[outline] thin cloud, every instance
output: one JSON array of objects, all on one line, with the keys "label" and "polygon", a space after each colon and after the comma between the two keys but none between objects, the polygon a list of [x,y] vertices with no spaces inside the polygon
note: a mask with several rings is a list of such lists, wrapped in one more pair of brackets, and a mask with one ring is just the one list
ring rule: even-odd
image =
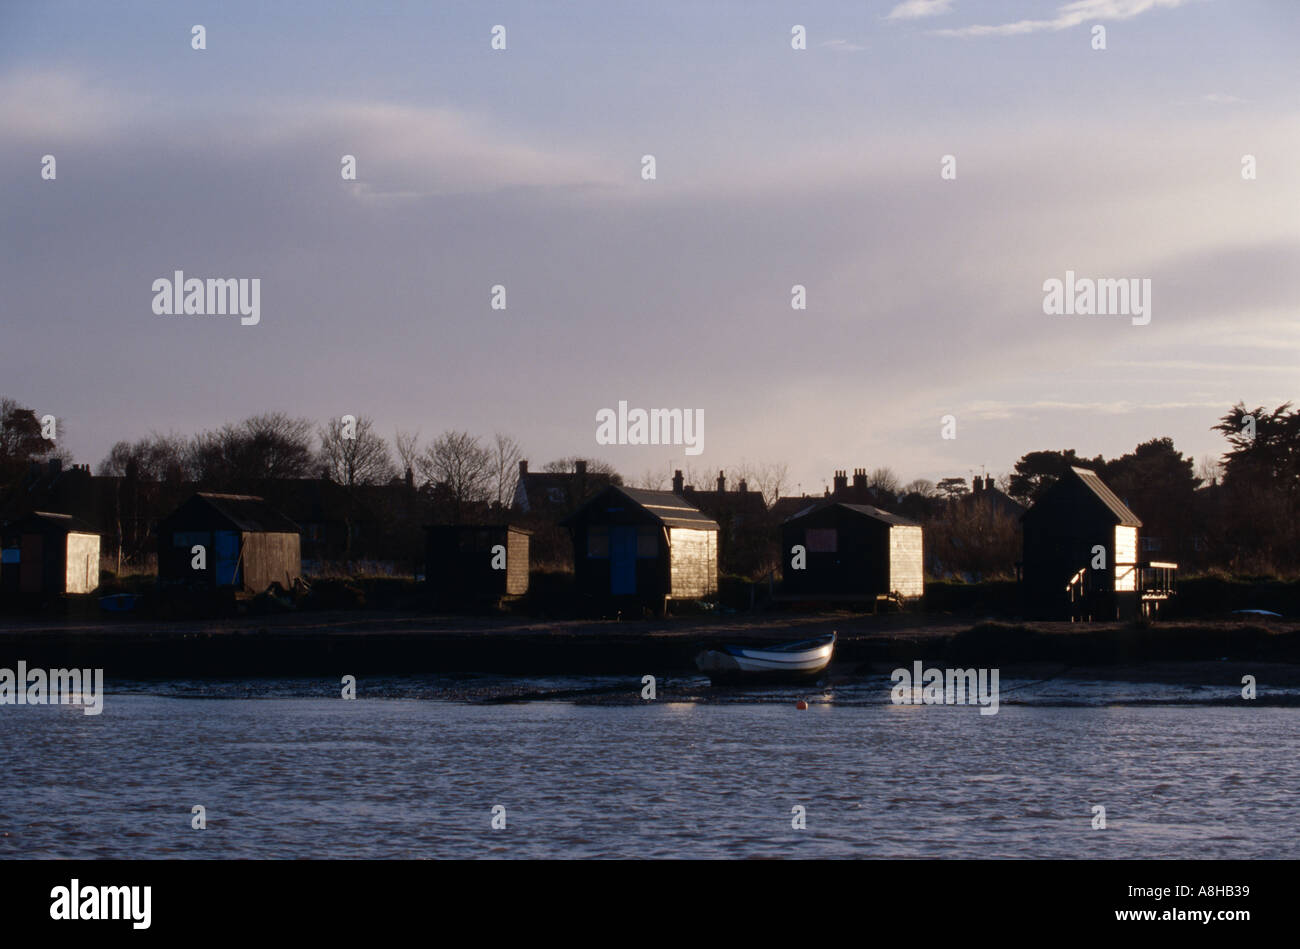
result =
[{"label": "thin cloud", "polygon": [[892,9],[885,19],[913,19],[924,18],[951,13],[953,0],[904,0]]},{"label": "thin cloud", "polygon": [[1055,18],[1035,20],[1028,19],[997,25],[978,25],[933,31],[938,35],[964,37],[975,36],[1009,36],[1068,29],[1084,23],[1103,20],[1127,20],[1157,8],[1172,9],[1183,6],[1193,0],[1075,0],[1058,7]]}]

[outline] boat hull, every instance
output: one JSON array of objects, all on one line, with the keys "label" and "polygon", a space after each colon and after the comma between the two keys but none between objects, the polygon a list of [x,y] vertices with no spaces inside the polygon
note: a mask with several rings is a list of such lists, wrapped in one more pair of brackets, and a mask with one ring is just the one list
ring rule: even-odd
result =
[{"label": "boat hull", "polygon": [[730,646],[702,651],[696,658],[697,667],[715,683],[802,681],[814,679],[824,671],[831,661],[835,640],[831,638],[770,648]]}]

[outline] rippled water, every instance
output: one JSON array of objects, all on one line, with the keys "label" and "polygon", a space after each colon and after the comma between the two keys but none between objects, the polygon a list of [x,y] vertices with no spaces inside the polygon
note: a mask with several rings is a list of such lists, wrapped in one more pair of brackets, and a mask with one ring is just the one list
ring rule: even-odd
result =
[{"label": "rippled water", "polygon": [[[465,699],[511,693],[506,683],[427,680],[367,683],[366,697],[344,702],[322,682],[163,683],[107,696],[102,716],[86,716],[74,707],[0,707],[0,857],[902,857],[1300,857],[1300,822],[1295,821],[1295,789],[1300,783],[1300,708],[1216,703],[1223,690],[1082,683],[1027,689],[990,717],[971,707],[894,707],[879,682],[816,697],[809,711],[795,711],[792,692],[730,693],[725,701],[677,701],[708,690],[693,681],[655,702],[571,700],[494,704]],[[545,683],[574,692],[628,697],[624,683]],[[193,804],[207,807],[207,830],[190,829]],[[1094,804],[1106,807],[1107,829],[1092,830]],[[806,808],[806,830],[790,827],[795,805]],[[506,829],[491,829],[492,809],[506,807]]]}]

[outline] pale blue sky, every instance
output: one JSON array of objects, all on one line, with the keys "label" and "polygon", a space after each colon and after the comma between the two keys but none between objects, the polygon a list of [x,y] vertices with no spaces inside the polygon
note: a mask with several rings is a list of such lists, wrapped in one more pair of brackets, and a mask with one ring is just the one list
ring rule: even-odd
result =
[{"label": "pale blue sky", "polygon": [[[115,439],[171,430],[185,433],[274,408],[311,417],[368,413],[382,429],[510,431],[536,463],[573,453],[603,457],[634,480],[649,468],[787,461],[792,482],[818,491],[834,468],[892,466],[904,479],[1005,471],[1027,450],[1068,447],[1115,456],[1158,434],[1198,457],[1222,447],[1211,426],[1233,401],[1273,404],[1300,395],[1300,122],[1300,3],[1211,0],[1084,0],[1080,3],[950,1],[946,14],[890,18],[898,3],[466,3],[460,4],[64,3],[0,5],[0,207],[5,212],[0,392],[68,420],[67,448],[95,464]],[[262,278],[262,324],[152,314],[150,283],[178,268],[190,275]],[[1066,271],[1153,280],[1152,323],[1042,314],[1042,282]],[[618,403],[705,410],[705,452],[595,445],[595,410]],[[357,155],[359,182],[340,180],[339,157]],[[656,154],[659,180],[639,180],[641,154]],[[507,285],[509,310],[489,310],[489,288]],[[793,283],[808,286],[808,310],[789,309]],[[489,50],[489,28],[505,24],[509,49]],[[957,181],[939,179],[941,155],[957,155]],[[1257,156],[1259,180],[1241,180],[1241,155]],[[958,439],[939,439],[941,415],[958,417]],[[808,50],[789,49],[794,23],[808,27]],[[207,26],[207,50],[190,49],[191,24]],[[57,156],[57,181],[39,179],[43,154]],[[1107,50],[1089,48],[1094,23],[1107,27]]]}]

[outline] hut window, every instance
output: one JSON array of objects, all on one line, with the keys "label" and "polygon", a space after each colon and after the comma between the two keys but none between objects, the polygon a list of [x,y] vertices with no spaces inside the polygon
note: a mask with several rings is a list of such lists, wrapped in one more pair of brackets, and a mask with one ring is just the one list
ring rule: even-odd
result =
[{"label": "hut window", "polygon": [[805,533],[805,545],[808,553],[832,553],[837,552],[837,530],[833,528],[808,528]]},{"label": "hut window", "polygon": [[593,526],[588,529],[588,540],[587,557],[592,558],[607,558],[609,554],[609,532],[607,526]]},{"label": "hut window", "polygon": [[659,529],[654,527],[638,527],[637,532],[637,557],[643,559],[653,559],[657,557],[659,552]]}]

